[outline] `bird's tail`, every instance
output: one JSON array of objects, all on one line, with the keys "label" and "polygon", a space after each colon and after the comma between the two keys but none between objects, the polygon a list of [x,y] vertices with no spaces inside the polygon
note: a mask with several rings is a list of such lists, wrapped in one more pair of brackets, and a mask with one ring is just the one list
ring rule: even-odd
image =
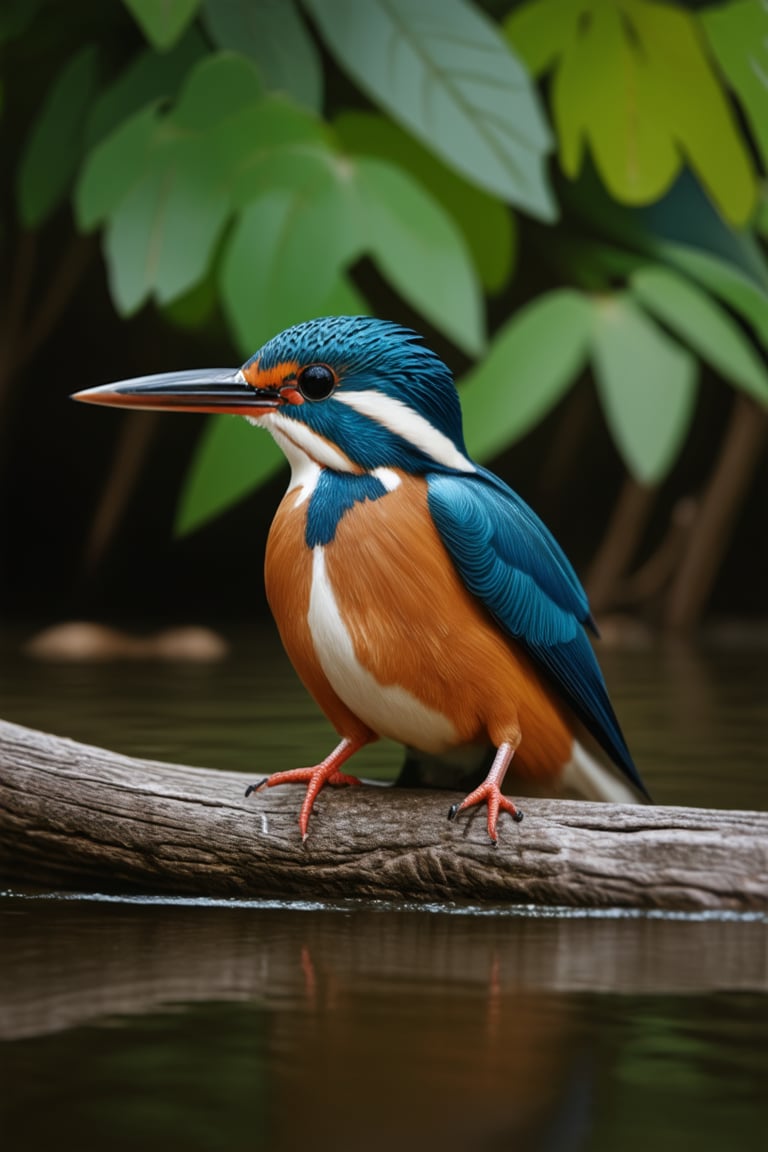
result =
[{"label": "bird's tail", "polygon": [[644,803],[643,798],[622,778],[592,755],[578,740],[574,740],[571,759],[563,770],[562,783],[569,790],[588,800],[604,801],[623,804]]}]

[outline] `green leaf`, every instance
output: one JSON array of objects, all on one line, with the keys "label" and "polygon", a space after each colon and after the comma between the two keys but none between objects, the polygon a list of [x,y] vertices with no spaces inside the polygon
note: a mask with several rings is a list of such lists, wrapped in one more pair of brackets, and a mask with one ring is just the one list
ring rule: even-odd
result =
[{"label": "green leaf", "polygon": [[466,441],[470,454],[481,460],[491,458],[534,427],[558,401],[580,372],[585,361],[591,336],[592,307],[579,292],[563,289],[535,299],[503,326],[494,338],[485,358],[460,384]]},{"label": "green leaf", "polygon": [[330,51],[364,91],[453,168],[484,189],[544,219],[553,220],[557,214],[545,171],[545,157],[551,146],[549,132],[529,76],[500,35],[498,28],[475,8],[461,0],[368,0],[304,0]]},{"label": "green leaf", "polygon": [[143,175],[152,140],[157,130],[158,118],[156,106],[150,105],[123,123],[91,151],[81,171],[75,188],[74,199],[75,214],[78,226],[82,231],[90,231],[108,218]]},{"label": "green leaf", "polygon": [[354,284],[344,273],[340,273],[338,277],[331,287],[323,303],[318,310],[318,316],[329,316],[333,315],[346,316],[370,315],[370,307],[364,296],[359,292]]},{"label": "green leaf", "polygon": [[402,169],[386,162],[372,159],[359,159],[356,164],[356,185],[361,199],[365,244],[381,271],[405,299],[465,351],[474,356],[481,354],[484,344],[484,334],[481,293],[464,239],[451,218],[433,198]]},{"label": "green leaf", "polygon": [[768,167],[768,9],[762,0],[739,0],[705,9],[699,16],[711,49],[721,68],[741,102],[751,129],[759,146],[764,165]]},{"label": "green leaf", "polygon": [[[235,175],[232,169],[241,157],[228,153],[221,141],[231,142],[226,130],[246,112],[257,114],[262,101],[260,80],[252,64],[244,58],[227,52],[204,59],[190,75],[170,116],[150,123],[151,110],[137,116],[96,149],[83,178],[78,201],[82,221],[91,222],[109,214],[105,243],[112,293],[117,307],[124,315],[136,311],[152,293],[164,304],[190,291],[204,276],[233,207],[230,187]],[[109,164],[114,163],[115,173],[108,172]]]},{"label": "green leaf", "polygon": [[246,206],[230,236],[223,259],[221,279],[223,305],[243,355],[249,355],[274,334],[297,322],[321,315],[331,293],[338,288],[339,275],[359,248],[359,216],[349,188],[337,183],[329,173],[322,183],[318,175],[308,184],[273,189]]},{"label": "green leaf", "polygon": [[745,319],[754,329],[761,342],[768,348],[768,294],[763,290],[740,268],[712,254],[677,244],[665,243],[656,245],[658,255],[688,274]]},{"label": "green leaf", "polygon": [[218,288],[214,275],[210,273],[187,292],[175,298],[164,306],[163,312],[171,322],[182,328],[197,329],[210,323],[215,316],[218,303]]},{"label": "green leaf", "polygon": [[269,434],[252,426],[240,417],[218,416],[209,419],[185,480],[176,515],[175,532],[180,535],[192,532],[273,476],[285,462],[285,458]]},{"label": "green leaf", "polygon": [[576,34],[579,20],[583,7],[581,0],[529,0],[510,13],[503,23],[505,37],[533,75],[538,76],[548,71]]},{"label": "green leaf", "polygon": [[711,66],[695,15],[676,7],[639,0],[632,0],[631,18],[643,50],[648,56],[655,97],[654,108],[657,125],[667,122],[685,161],[692,169],[726,218],[737,226],[746,224],[754,209],[757,189],[756,176],[747,145],[743,139],[735,116]]},{"label": "green leaf", "polygon": [[653,315],[685,342],[704,360],[711,364],[724,378],[764,403],[768,403],[768,371],[748,339],[731,317],[706,294],[685,278],[664,267],[645,267],[634,273],[630,281],[633,294]]},{"label": "green leaf", "polygon": [[219,126],[229,118],[234,118],[242,109],[257,108],[261,102],[263,87],[259,73],[253,64],[242,56],[227,51],[205,57],[189,75],[171,115],[170,121],[180,129],[192,132],[207,132]]},{"label": "green leaf", "polygon": [[110,220],[105,237],[105,249],[109,266],[111,292],[121,314],[132,314],[154,291],[161,304],[185,293],[204,276],[217,242],[231,210],[231,205],[218,173],[194,140],[185,140],[154,150],[150,167],[143,178],[120,203]]},{"label": "green leaf", "polygon": [[716,210],[711,200],[687,169],[681,175],[668,195],[660,201],[633,214],[646,236],[650,250],[655,251],[659,243],[667,241],[712,254],[746,273],[763,291],[768,292],[768,264],[765,254],[751,232],[730,226]]},{"label": "green leaf", "polygon": [[768,197],[764,195],[762,201],[759,206],[755,222],[756,230],[766,239],[768,239]]},{"label": "green leaf", "polygon": [[244,53],[256,63],[268,89],[284,91],[300,103],[318,112],[322,105],[323,73],[318,51],[292,0],[206,0],[203,11],[204,23],[214,44],[221,48]]},{"label": "green leaf", "polygon": [[552,107],[559,138],[561,164],[567,175],[573,178],[580,172],[587,147],[591,151],[600,176],[613,196],[626,203],[643,203],[657,198],[671,183],[680,165],[680,158],[670,137],[646,110],[651,98],[648,75],[636,48],[627,38],[622,14],[611,3],[592,6],[589,20],[580,25],[582,31],[567,46],[552,85]]},{"label": "green leaf", "polygon": [[21,221],[26,228],[37,228],[42,224],[65,195],[75,174],[80,157],[84,124],[89,105],[96,88],[98,76],[98,49],[89,44],[69,60],[49,89],[23,152],[18,173],[17,196]]},{"label": "green leaf", "polygon": [[656,484],[662,481],[674,463],[686,437],[694,411],[696,392],[696,362],[688,352],[667,336],[626,296],[595,301],[593,312],[592,354],[596,380],[606,418],[614,440],[631,473],[641,484]]},{"label": "green leaf", "polygon": [[149,104],[174,97],[184,79],[195,65],[209,50],[201,34],[193,26],[169,52],[162,54],[149,50],[143,51],[131,61],[114,82],[101,93],[91,108],[86,128],[86,137],[89,148],[95,146],[127,119]]},{"label": "green leaf", "polygon": [[245,109],[218,128],[214,144],[216,161],[228,174],[228,184],[235,206],[243,206],[278,183],[311,182],[315,177],[322,182],[337,161],[329,146],[330,134],[326,126],[314,114],[289,102],[281,96],[269,96],[263,99],[257,107]]},{"label": "green leaf", "polygon": [[484,287],[490,293],[498,292],[507,282],[513,267],[516,244],[515,218],[507,206],[467,181],[449,168],[409,134],[391,121],[376,114],[354,112],[341,115],[334,123],[334,128],[343,145],[352,152],[394,162],[411,173],[451,215],[463,234]]},{"label": "green leaf", "polygon": [[163,51],[175,44],[194,17],[201,0],[123,0],[125,6],[129,9],[148,40],[156,49]]},{"label": "green leaf", "polygon": [[573,178],[580,172],[587,147],[592,152],[598,172],[615,199],[637,205],[653,202],[667,191],[685,163],[689,165],[723,214],[731,222],[742,225],[752,213],[756,192],[755,172],[731,109],[711,68],[693,16],[676,7],[639,0],[621,0],[621,4],[590,0],[578,24],[578,34],[566,45],[552,84],[553,115],[558,132],[562,169]]}]

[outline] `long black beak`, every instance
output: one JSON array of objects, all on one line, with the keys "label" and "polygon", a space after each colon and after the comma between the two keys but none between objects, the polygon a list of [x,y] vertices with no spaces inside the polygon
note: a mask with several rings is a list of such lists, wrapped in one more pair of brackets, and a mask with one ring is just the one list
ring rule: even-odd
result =
[{"label": "long black beak", "polygon": [[222,413],[252,416],[255,411],[276,408],[282,403],[277,390],[254,387],[248,384],[240,370],[213,370],[188,370],[135,378],[74,393],[72,398],[83,402],[124,408],[207,413]]}]

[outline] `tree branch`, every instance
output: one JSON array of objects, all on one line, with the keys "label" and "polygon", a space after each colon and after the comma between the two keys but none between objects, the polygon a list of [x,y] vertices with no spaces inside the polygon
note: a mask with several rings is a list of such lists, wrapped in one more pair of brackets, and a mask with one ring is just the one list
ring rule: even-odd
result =
[{"label": "tree branch", "polygon": [[234,773],[141,761],[0,721],[0,873],[8,879],[46,885],[216,896],[330,896],[524,902],[547,905],[684,909],[766,909],[768,903],[768,815],[763,814],[528,799],[524,824],[504,823],[498,849],[488,844],[484,812],[478,811],[450,825],[445,816],[454,794],[369,787],[325,791],[317,802],[306,844],[302,844],[296,825],[300,792],[290,786],[243,799],[245,777]]}]

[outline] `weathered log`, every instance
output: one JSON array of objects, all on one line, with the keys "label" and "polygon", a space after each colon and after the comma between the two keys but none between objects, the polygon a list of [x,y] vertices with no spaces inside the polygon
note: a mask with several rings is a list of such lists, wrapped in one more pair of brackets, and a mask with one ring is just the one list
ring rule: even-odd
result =
[{"label": "weathered log", "polygon": [[768,814],[673,807],[624,806],[560,800],[526,800],[524,823],[502,822],[498,848],[488,843],[484,811],[475,811],[450,824],[445,817],[455,794],[368,787],[324,790],[317,800],[306,844],[301,841],[296,824],[300,793],[294,786],[264,791],[245,800],[240,774],[139,760],[10,724],[0,722],[0,874],[9,881],[68,888],[87,886],[100,891],[128,890],[206,896],[309,898],[336,896],[429,901],[498,901],[560,906],[760,911],[768,910]]}]

